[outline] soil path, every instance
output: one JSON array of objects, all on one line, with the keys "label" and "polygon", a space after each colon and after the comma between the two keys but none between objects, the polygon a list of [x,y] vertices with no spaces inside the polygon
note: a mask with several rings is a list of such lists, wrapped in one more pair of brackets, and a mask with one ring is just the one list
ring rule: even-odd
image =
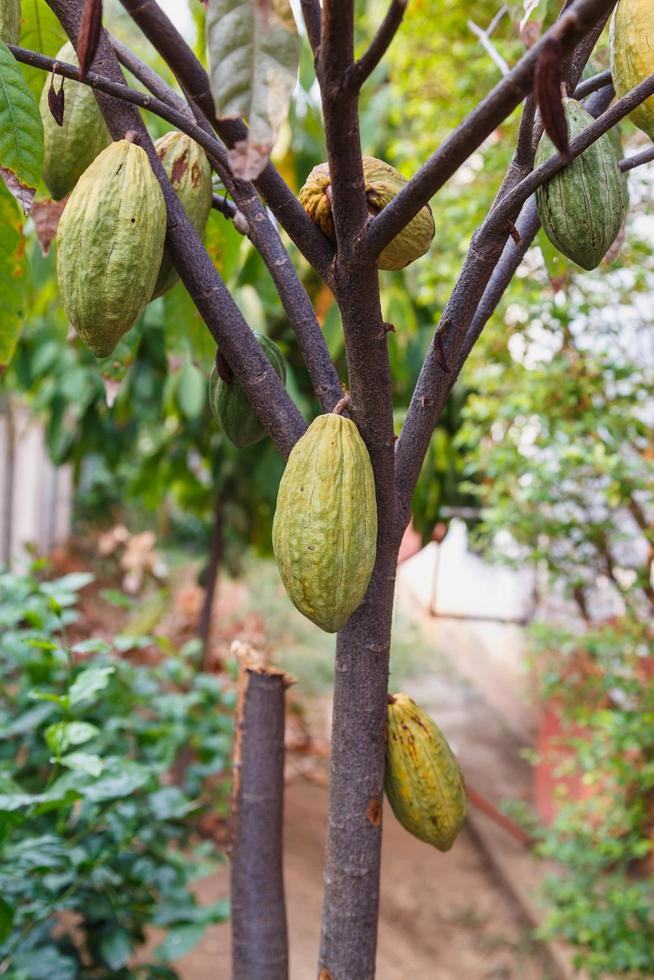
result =
[{"label": "soil path", "polygon": [[[494,877],[471,838],[464,830],[449,854],[441,854],[406,834],[386,805],[382,879],[382,895],[377,980],[527,980],[550,980],[540,949],[530,943],[518,909]],[[286,872],[291,958],[291,980],[315,979],[321,906],[323,862],[327,806],[327,791],[302,779],[288,786],[286,801]],[[229,925],[210,928],[194,951],[176,964],[184,980],[230,980],[229,951]],[[228,868],[199,883],[198,893],[203,902],[213,901],[228,894]]]}]

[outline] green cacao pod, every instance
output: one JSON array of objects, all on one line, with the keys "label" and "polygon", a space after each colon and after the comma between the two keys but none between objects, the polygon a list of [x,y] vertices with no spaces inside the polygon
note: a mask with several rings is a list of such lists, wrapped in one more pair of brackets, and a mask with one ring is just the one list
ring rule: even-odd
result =
[{"label": "green cacao pod", "polygon": [[[627,206],[624,184],[613,142],[609,134],[604,134],[600,139],[538,189],[536,196],[538,213],[544,229],[552,244],[575,263],[588,270],[596,268],[618,235]],[[580,103],[572,99],[563,100],[571,140],[594,121]],[[548,136],[543,134],[536,153],[535,166],[539,166],[557,152]]]},{"label": "green cacao pod", "polygon": [[7,44],[18,44],[21,32],[22,22],[21,4],[20,0],[0,0],[0,40]]},{"label": "green cacao pod", "polygon": [[97,358],[111,354],[122,335],[129,330],[150,300],[162,258],[166,226],[166,211],[163,196],[144,149],[126,140],[120,140],[107,147],[81,176],[64,209],[57,232],[57,266],[59,286],[68,319]]},{"label": "green cacao pod", "polygon": [[[435,232],[431,208],[426,204],[409,223],[381,252],[377,264],[382,270],[400,270],[428,251]],[[313,168],[299,194],[299,199],[305,210],[322,231],[332,242],[336,241],[331,205],[331,183],[328,163],[323,163]],[[402,189],[407,181],[397,170],[385,162],[366,155],[363,159],[364,180],[369,213],[373,216],[380,212]]]},{"label": "green cacao pod", "polygon": [[[198,233],[202,237],[211,210],[212,194],[211,167],[203,149],[187,135],[173,130],[157,140],[155,146],[165,171],[192,224]],[[172,287],[178,281],[178,277],[166,248],[152,298],[160,296]]]},{"label": "green cacao pod", "polygon": [[[650,0],[620,0],[612,18],[610,36],[611,66],[613,82],[616,94],[619,98],[643,81],[654,72],[654,6]],[[654,140],[654,95],[650,97],[630,113],[630,120]]]},{"label": "green cacao pod", "polygon": [[[213,415],[227,437],[240,449],[256,443],[265,437],[266,432],[241,386],[232,377],[229,369],[225,364],[222,378],[214,364],[210,377],[209,386],[209,400]],[[280,379],[285,382],[286,370],[283,356],[276,344],[265,335],[255,332],[256,339]]]},{"label": "green cacao pod", "polygon": [[[48,77],[43,88],[40,101],[40,111],[44,128],[44,155],[43,178],[53,198],[59,200],[69,194],[82,174],[102,150],[110,144],[111,138],[91,88],[69,79],[65,80],[63,126],[58,126],[48,106],[48,92],[51,83]],[[55,56],[58,61],[78,65],[76,54],[72,44],[66,43]]]},{"label": "green cacao pod", "polygon": [[376,553],[377,519],[374,477],[368,452],[355,424],[339,415],[331,413],[317,417],[291,451],[279,488],[272,535],[273,548],[283,583],[292,602],[307,617],[327,632],[336,632],[344,625],[364,598],[374,566]]},{"label": "green cacao pod", "polygon": [[439,727],[411,698],[404,694],[389,696],[387,720],[385,791],[397,819],[411,834],[443,851],[449,850],[461,829],[467,813],[467,800],[462,774],[458,763]]}]

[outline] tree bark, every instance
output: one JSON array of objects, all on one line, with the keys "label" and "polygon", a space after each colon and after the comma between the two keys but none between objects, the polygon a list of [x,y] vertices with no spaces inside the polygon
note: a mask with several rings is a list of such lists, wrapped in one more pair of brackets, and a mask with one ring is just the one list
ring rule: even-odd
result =
[{"label": "tree bark", "polygon": [[212,613],[215,596],[219,570],[223,554],[223,527],[224,523],[221,493],[217,493],[215,500],[214,513],[209,554],[209,560],[206,572],[205,593],[197,631],[202,643],[202,669],[206,671],[209,667],[209,642],[211,633]]},{"label": "tree bark", "polygon": [[240,657],[239,684],[239,703],[237,708],[233,787],[231,886],[232,906],[232,980],[288,980],[287,931],[282,862],[283,854],[283,803],[285,690],[290,682],[285,673],[248,662],[246,653]]}]

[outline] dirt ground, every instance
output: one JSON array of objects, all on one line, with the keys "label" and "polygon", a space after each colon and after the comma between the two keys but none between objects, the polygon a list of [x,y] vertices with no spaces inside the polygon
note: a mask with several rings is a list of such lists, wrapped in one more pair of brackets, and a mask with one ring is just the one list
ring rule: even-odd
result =
[{"label": "dirt ground", "polygon": [[[518,909],[496,880],[481,854],[465,830],[447,855],[440,854],[405,833],[386,806],[377,980],[550,980],[540,948],[529,941]],[[291,959],[290,980],[311,980],[316,977],[327,804],[327,790],[300,779],[288,787],[286,806],[286,873]],[[185,980],[230,979],[229,928],[228,924],[208,929],[201,943],[175,966]],[[228,868],[198,884],[201,901],[211,902],[228,895]]]}]

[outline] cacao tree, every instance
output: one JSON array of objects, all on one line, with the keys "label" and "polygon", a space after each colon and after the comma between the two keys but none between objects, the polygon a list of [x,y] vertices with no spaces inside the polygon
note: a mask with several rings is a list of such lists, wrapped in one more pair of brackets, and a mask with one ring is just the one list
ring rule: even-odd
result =
[{"label": "cacao tree", "polygon": [[[101,0],[47,0],[56,48],[26,19],[22,36],[35,43],[16,46],[17,0],[1,0],[0,169],[8,188],[28,214],[43,170],[43,125],[33,93],[35,69],[51,75],[46,101],[53,119],[65,122],[69,89],[82,83],[92,89],[112,141],[74,183],[58,233],[59,286],[68,319],[96,355],[106,358],[155,294],[169,286],[170,276],[179,275],[218,350],[215,385],[238,386],[238,416],[219,391],[213,401],[227,431],[258,420],[288,464],[273,532],[280,568],[290,596],[302,611],[337,636],[331,761],[330,812],[319,972],[321,980],[367,980],[374,977],[385,766],[407,766],[386,742],[387,714],[398,703],[388,692],[395,563],[425,456],[460,371],[543,222],[554,244],[596,266],[607,240],[590,257],[567,247],[575,226],[615,230],[626,203],[620,174],[654,158],[653,147],[623,161],[605,134],[636,108],[635,121],[647,130],[654,79],[643,28],[651,15],[644,0],[621,0],[613,38],[615,80],[607,70],[580,83],[583,70],[616,4],[614,0],[571,0],[522,25],[528,48],[427,157],[410,179],[362,151],[359,108],[362,91],[401,28],[407,2],[394,0],[369,41],[358,36],[353,0],[302,0],[302,13],[320,93],[327,161],[311,173],[298,199],[269,158],[292,97],[300,54],[297,29],[287,0],[264,6],[252,0],[210,0],[206,5],[207,68],[154,0],[121,0],[123,7],[156,50],[165,78],[103,29]],[[383,316],[378,270],[398,270],[426,253],[434,231],[430,203],[519,106],[522,112],[514,150],[491,207],[482,217],[434,331],[398,438],[395,433],[389,334],[403,329]],[[158,152],[138,109],[159,117],[200,146],[230,199],[213,202],[255,247],[279,296],[323,415],[309,426],[283,382],[283,373],[257,337],[201,239],[202,220],[184,198],[176,169]],[[247,737],[242,746],[248,783],[275,794],[268,827],[258,812],[237,814],[235,936],[247,921],[260,922],[262,893],[237,872],[261,856],[267,881],[266,929],[245,953],[236,942],[236,978],[288,976],[280,853],[281,782],[274,787],[265,768],[248,769]],[[464,810],[458,769],[435,731],[421,743],[420,777],[430,765],[438,778],[389,780],[394,807],[408,828],[437,819],[443,807],[456,828]],[[346,365],[340,376],[298,268],[305,261],[335,298],[342,326]],[[12,356],[20,321],[21,289],[13,288],[2,348],[3,364]],[[564,207],[535,208],[548,186],[582,187],[585,195],[567,194]],[[568,128],[561,87],[578,101],[587,97],[588,118]],[[7,205],[7,243],[20,267],[20,224]],[[75,49],[79,65],[57,60],[65,36]],[[140,81],[148,93],[126,86],[121,64]],[[534,159],[543,127],[552,145]],[[436,785],[451,788],[444,798],[428,804]],[[452,837],[442,827],[434,841],[448,845]],[[255,828],[248,850],[238,836]],[[438,256],[438,221],[431,254]],[[430,111],[440,111],[436,93]],[[633,47],[639,57],[622,58]]]}]

